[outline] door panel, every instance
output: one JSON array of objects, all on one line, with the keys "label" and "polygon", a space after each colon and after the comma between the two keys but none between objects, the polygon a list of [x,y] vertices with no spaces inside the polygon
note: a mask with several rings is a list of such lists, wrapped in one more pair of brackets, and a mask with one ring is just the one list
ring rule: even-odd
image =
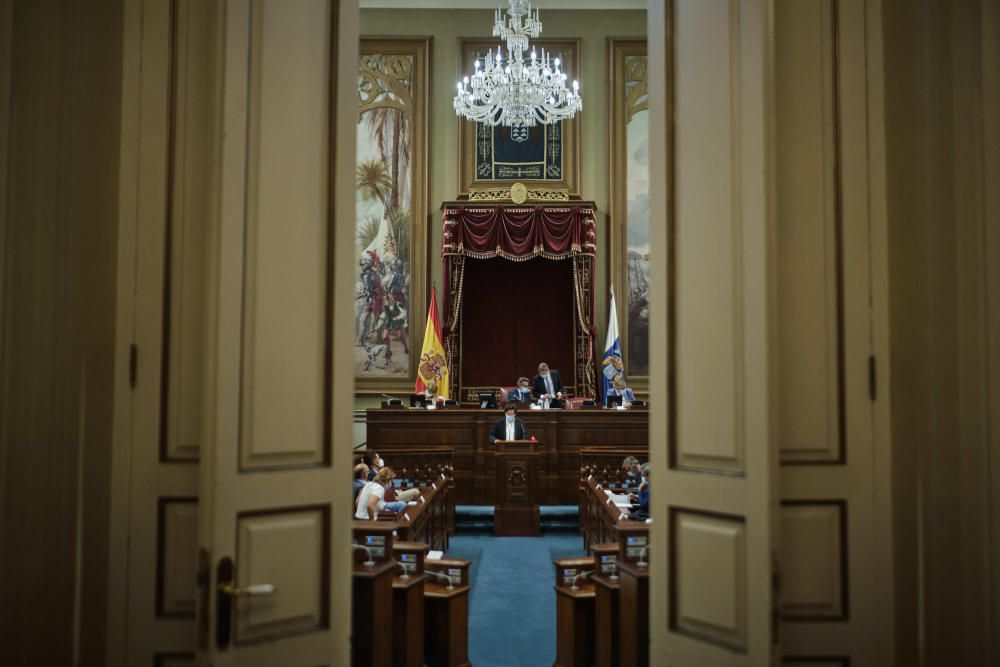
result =
[{"label": "door panel", "polygon": [[747,631],[746,612],[746,525],[743,516],[730,516],[685,510],[674,510],[670,516],[671,577],[676,589],[674,596],[676,607],[671,613],[677,631],[740,650],[746,650]]},{"label": "door panel", "polygon": [[257,512],[243,512],[238,515],[237,561],[240,565],[237,581],[238,587],[247,587],[259,582],[269,582],[281,593],[272,597],[248,597],[239,599],[236,616],[235,641],[240,644],[269,639],[286,634],[311,631],[327,626],[329,613],[327,597],[324,593],[329,582],[329,505],[324,505],[311,508]]},{"label": "door panel", "polygon": [[840,313],[842,279],[840,262],[841,234],[839,123],[836,114],[839,88],[836,84],[838,62],[836,24],[833,13],[838,0],[780,0],[776,5],[776,97],[778,118],[776,171],[780,186],[777,197],[780,242],[779,265],[780,276],[779,390],[783,405],[791,400],[796,408],[780,410],[780,453],[783,464],[839,462],[844,455],[843,442],[842,324]]},{"label": "door panel", "polygon": [[112,544],[111,571],[115,580],[109,618],[108,665],[192,664],[194,654],[198,525],[198,471],[204,338],[204,249],[209,216],[210,168],[214,71],[203,64],[211,59],[215,11],[210,3],[182,0],[159,2],[132,0],[125,5],[120,228],[120,314],[127,323],[118,329],[121,346],[135,345],[130,394],[116,402],[123,427],[116,432],[113,493],[115,498],[112,521],[128,528],[119,533],[128,539]]},{"label": "door panel", "polygon": [[780,187],[777,194],[779,335],[779,428],[781,508],[782,648],[784,656],[829,656],[832,663],[849,658],[851,666],[882,664],[875,651],[880,628],[891,627],[891,619],[879,618],[879,586],[892,578],[879,576],[875,499],[874,405],[869,395],[869,357],[872,353],[869,296],[870,175],[868,141],[879,129],[868,125],[868,54],[866,4],[863,0],[778,0],[775,5],[776,59],[776,166]]},{"label": "door panel", "polygon": [[202,610],[212,638],[198,649],[202,665],[333,665],[348,663],[350,620],[349,548],[351,495],[349,489],[352,423],[351,321],[335,322],[333,312],[350,310],[353,233],[353,171],[354,151],[358,8],[331,0],[306,0],[292,4],[271,0],[229,1],[224,24],[221,167],[219,177],[219,223],[209,248],[209,387],[201,480],[200,544],[210,555],[213,573],[209,608]]},{"label": "door panel", "polygon": [[157,578],[156,605],[157,615],[163,617],[181,617],[194,618],[196,590],[193,584],[197,579],[197,498],[170,498],[160,497],[157,530]]},{"label": "door panel", "polygon": [[318,223],[328,220],[329,100],[328,70],[317,68],[316,58],[330,51],[330,20],[321,18],[327,3],[311,1],[293,12],[283,3],[263,0],[250,4],[249,66],[246,148],[246,180],[244,230],[246,249],[243,281],[240,464],[246,470],[328,464],[330,404],[326,355],[329,323],[327,225]]},{"label": "door panel", "polygon": [[[651,120],[650,145],[672,147],[672,151],[651,151],[650,173],[667,175],[661,187],[652,187],[651,254],[662,259],[654,265],[652,322],[653,339],[667,343],[651,347],[651,397],[666,403],[667,410],[651,412],[653,528],[651,627],[653,663],[677,665],[767,665],[772,658],[772,569],[776,508],[772,489],[776,462],[772,422],[773,272],[770,153],[769,34],[770,3],[766,0],[677,0],[650,5]],[[660,25],[673,40],[663,40]]]},{"label": "door panel", "polygon": [[846,505],[839,501],[783,501],[781,512],[781,542],[782,610],[784,618],[790,620],[824,620],[845,619],[847,611]]}]

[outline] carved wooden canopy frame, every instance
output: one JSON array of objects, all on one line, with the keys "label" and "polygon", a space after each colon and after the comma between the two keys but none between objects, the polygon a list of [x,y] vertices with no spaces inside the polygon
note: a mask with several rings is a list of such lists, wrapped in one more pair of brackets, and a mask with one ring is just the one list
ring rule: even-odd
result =
[{"label": "carved wooden canopy frame", "polygon": [[[574,313],[574,373],[567,386],[578,397],[594,398],[596,389],[594,337],[596,239],[595,207],[592,202],[579,201],[570,203],[541,203],[522,205],[471,205],[467,202],[448,202],[443,205],[442,253],[444,286],[443,303],[443,332],[450,378],[452,396],[461,396],[462,401],[476,401],[477,388],[459,386],[462,375],[461,333],[462,329],[464,275],[467,258],[484,259],[500,257],[517,262],[539,257],[572,261]],[[468,236],[463,237],[462,231],[471,217],[488,218],[492,215],[496,217],[484,223],[504,227],[504,233],[492,236],[489,246],[485,241],[478,245]],[[518,236],[518,232],[512,232],[507,224],[518,225],[522,230],[534,225],[533,233],[521,234],[524,242],[513,247],[503,245],[498,239]],[[559,238],[550,242],[546,236],[546,226],[561,226]],[[462,394],[467,389],[471,397]]]}]

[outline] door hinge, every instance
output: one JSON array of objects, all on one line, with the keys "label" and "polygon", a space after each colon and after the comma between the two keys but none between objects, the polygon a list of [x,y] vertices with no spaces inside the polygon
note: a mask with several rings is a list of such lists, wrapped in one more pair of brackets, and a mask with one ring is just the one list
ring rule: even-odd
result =
[{"label": "door hinge", "polygon": [[133,343],[129,347],[129,385],[131,389],[135,389],[137,382],[137,366],[138,362],[137,357],[137,345]]},{"label": "door hinge", "polygon": [[875,357],[872,354],[868,359],[868,373],[869,397],[871,401],[875,401],[877,397],[877,370]]}]

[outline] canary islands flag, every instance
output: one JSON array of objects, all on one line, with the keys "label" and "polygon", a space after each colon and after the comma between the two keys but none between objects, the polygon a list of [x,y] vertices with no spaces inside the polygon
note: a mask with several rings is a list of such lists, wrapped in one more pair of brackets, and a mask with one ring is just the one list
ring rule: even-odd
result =
[{"label": "canary islands flag", "polygon": [[446,399],[450,398],[449,376],[441,330],[441,326],[436,303],[436,288],[432,288],[429,310],[423,343],[419,360],[415,388],[415,393],[421,393],[430,388],[433,393]]},{"label": "canary islands flag", "polygon": [[603,396],[606,397],[614,382],[624,379],[623,363],[621,351],[616,308],[615,295],[612,287],[611,293],[610,312],[602,369],[603,387]]}]

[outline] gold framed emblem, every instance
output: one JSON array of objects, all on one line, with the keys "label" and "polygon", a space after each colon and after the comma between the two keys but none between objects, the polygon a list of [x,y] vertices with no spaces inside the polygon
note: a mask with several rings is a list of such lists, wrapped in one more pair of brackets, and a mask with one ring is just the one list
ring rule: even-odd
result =
[{"label": "gold framed emblem", "polygon": [[510,193],[511,200],[515,204],[522,204],[526,201],[528,192],[524,183],[516,182],[511,186]]}]

